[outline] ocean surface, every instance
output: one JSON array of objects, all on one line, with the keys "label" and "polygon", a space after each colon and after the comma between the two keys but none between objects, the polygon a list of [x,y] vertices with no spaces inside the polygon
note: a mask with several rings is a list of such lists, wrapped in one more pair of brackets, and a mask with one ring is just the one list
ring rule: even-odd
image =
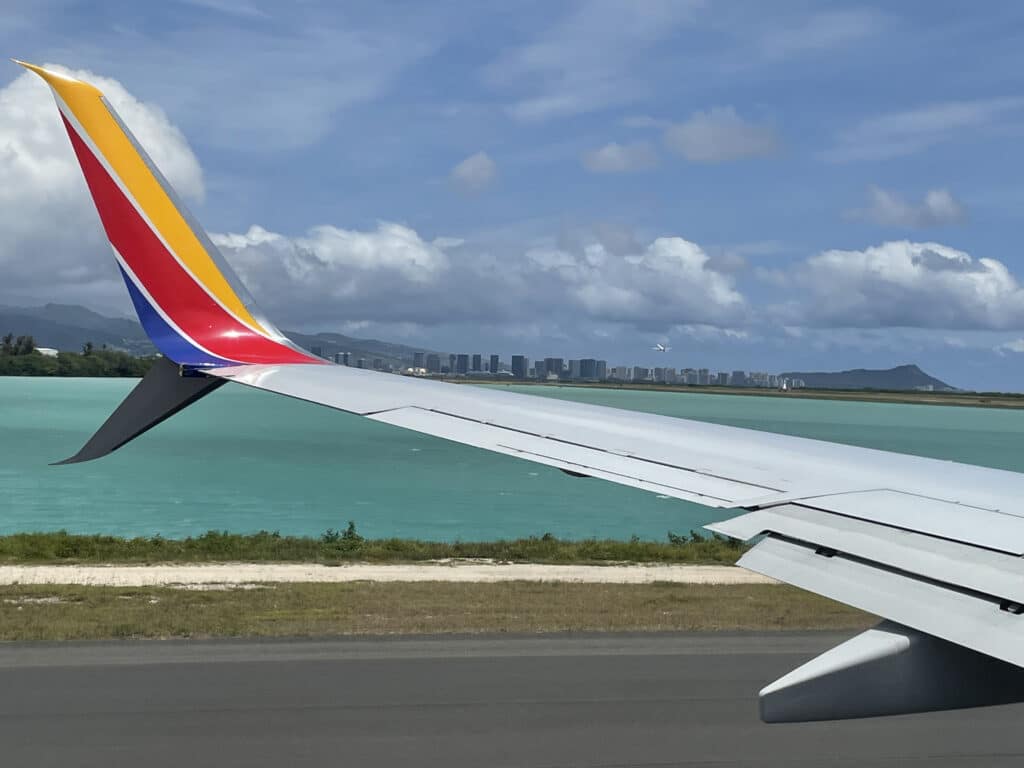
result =
[{"label": "ocean surface", "polygon": [[[85,464],[55,467],[48,464],[74,454],[135,384],[133,379],[0,378],[0,533],[65,529],[72,532],[177,537],[214,529],[241,532],[266,530],[314,536],[353,520],[363,535],[472,540],[553,533],[557,536],[664,539],[669,530],[682,533],[731,514],[597,480],[570,478],[557,470],[481,451],[289,399],[228,385],[108,457]],[[511,386],[511,390],[1024,471],[1024,411],[577,388]]]}]

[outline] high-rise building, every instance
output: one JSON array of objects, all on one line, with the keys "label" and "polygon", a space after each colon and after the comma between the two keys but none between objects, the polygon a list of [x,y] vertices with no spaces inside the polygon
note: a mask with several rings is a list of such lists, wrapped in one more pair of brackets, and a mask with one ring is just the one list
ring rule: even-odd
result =
[{"label": "high-rise building", "polygon": [[639,366],[634,366],[632,370],[632,380],[635,382],[647,381],[650,377],[651,373],[650,370],[645,367]]},{"label": "high-rise building", "polygon": [[609,377],[611,380],[622,381],[628,381],[630,378],[630,369],[625,366],[614,366],[611,370]]},{"label": "high-rise building", "polygon": [[688,385],[696,385],[698,382],[698,375],[696,370],[691,368],[684,368],[681,373],[681,383]]},{"label": "high-rise building", "polygon": [[456,370],[456,364],[457,356],[454,354],[449,354],[449,359],[448,372],[453,374]]},{"label": "high-rise building", "polygon": [[358,358],[357,361],[357,365],[356,367],[360,369],[364,369],[366,366],[366,362],[364,358]]},{"label": "high-rise building", "polygon": [[666,369],[663,367],[655,367],[653,374],[653,379],[655,383],[665,383],[666,379]]},{"label": "high-rise building", "polygon": [[491,374],[498,374],[500,367],[500,362],[499,355],[495,354],[491,354],[489,361],[489,370]]},{"label": "high-rise building", "polygon": [[464,375],[468,373],[469,361],[469,354],[458,354],[456,358],[455,369],[455,373]]},{"label": "high-rise building", "polygon": [[710,384],[710,374],[709,369],[700,368],[702,369],[698,369],[698,383],[705,386]]},{"label": "high-rise building", "polygon": [[482,371],[482,354],[473,354],[471,360],[471,371],[478,372]]},{"label": "high-rise building", "polygon": [[511,361],[511,369],[513,377],[521,379],[526,378],[530,366],[528,358],[522,355],[513,355]]},{"label": "high-rise building", "polygon": [[429,373],[439,373],[441,369],[440,359],[439,355],[432,353],[426,355],[425,362],[425,367]]},{"label": "high-rise building", "polygon": [[346,353],[338,352],[333,355],[333,360],[335,364],[342,364],[347,365],[347,361],[345,359]]},{"label": "high-rise building", "polygon": [[597,379],[597,361],[594,359],[581,359],[579,362],[579,378],[586,380],[590,380]]},{"label": "high-rise building", "polygon": [[564,362],[562,358],[545,358],[544,367],[548,375],[553,374],[559,377],[563,376]]},{"label": "high-rise building", "polygon": [[605,380],[608,376],[607,360],[596,360],[595,377],[598,380]]},{"label": "high-rise building", "polygon": [[318,345],[314,345],[310,347],[310,351],[314,356],[323,358],[323,350],[322,346]]},{"label": "high-rise building", "polygon": [[384,364],[382,359],[378,358],[373,358],[373,369],[378,371],[384,369]]},{"label": "high-rise building", "polygon": [[735,386],[746,386],[747,382],[746,372],[742,370],[734,370],[730,377],[730,385]]},{"label": "high-rise building", "polygon": [[425,353],[421,351],[414,352],[413,365],[414,368],[425,368]]},{"label": "high-rise building", "polygon": [[723,386],[727,386],[729,382],[729,374],[725,371],[717,373],[716,381],[717,385]]},{"label": "high-rise building", "polygon": [[569,378],[572,380],[577,380],[581,378],[581,360],[570,360],[568,369],[569,373]]}]

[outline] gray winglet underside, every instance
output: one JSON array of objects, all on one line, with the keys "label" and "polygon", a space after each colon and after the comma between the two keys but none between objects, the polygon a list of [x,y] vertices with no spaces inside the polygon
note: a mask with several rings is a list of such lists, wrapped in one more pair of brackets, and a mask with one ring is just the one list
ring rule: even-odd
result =
[{"label": "gray winglet underside", "polygon": [[161,357],[99,429],[76,454],[54,465],[60,465],[84,462],[99,458],[109,454],[225,383],[223,379],[210,377],[197,373],[182,375],[178,365],[167,359]]}]

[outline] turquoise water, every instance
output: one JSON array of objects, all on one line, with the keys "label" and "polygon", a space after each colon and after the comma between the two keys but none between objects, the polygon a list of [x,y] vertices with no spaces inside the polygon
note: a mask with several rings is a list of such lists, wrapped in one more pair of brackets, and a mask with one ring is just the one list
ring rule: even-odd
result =
[{"label": "turquoise water", "polygon": [[[248,532],[262,529],[314,535],[354,520],[364,535],[417,537],[443,540],[515,537],[551,532],[563,537],[664,538],[668,530],[684,532],[729,514],[596,480],[573,479],[556,470],[477,450],[300,402],[228,385],[106,459],[80,465],[52,467],[47,463],[73,455],[136,382],[104,379],[0,378],[0,532],[66,529],[73,532],[179,536],[215,529]],[[509,388],[526,392],[1024,471],[1024,411],[548,387]]]}]

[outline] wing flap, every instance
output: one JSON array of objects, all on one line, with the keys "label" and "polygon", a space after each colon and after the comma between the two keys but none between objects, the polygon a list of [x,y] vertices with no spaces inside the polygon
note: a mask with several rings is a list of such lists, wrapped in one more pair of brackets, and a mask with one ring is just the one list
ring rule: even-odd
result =
[{"label": "wing flap", "polygon": [[770,534],[846,554],[927,579],[953,584],[1004,600],[1010,600],[1024,604],[1024,560],[1015,556],[918,533],[894,528],[797,505],[786,505],[758,511],[706,526],[715,532],[743,540],[749,540],[763,534]]},{"label": "wing flap", "polygon": [[738,562],[741,566],[894,621],[961,646],[972,649],[1024,668],[1024,644],[1020,643],[1024,627],[1024,616],[1001,609],[999,599],[952,585],[922,578],[841,553],[824,552],[812,545],[770,537],[759,543]]}]

